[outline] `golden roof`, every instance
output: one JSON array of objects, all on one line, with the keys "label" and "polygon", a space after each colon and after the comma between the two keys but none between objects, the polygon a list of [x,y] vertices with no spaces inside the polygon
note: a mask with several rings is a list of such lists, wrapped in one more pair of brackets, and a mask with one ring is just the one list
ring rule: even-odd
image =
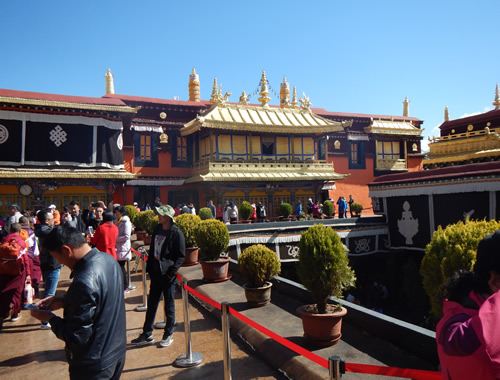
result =
[{"label": "golden roof", "polygon": [[348,122],[341,123],[324,118],[313,113],[309,110],[285,108],[256,106],[237,104],[217,104],[204,115],[200,116],[184,125],[181,131],[181,136],[186,136],[204,128],[254,132],[259,133],[313,134],[343,131]]},{"label": "golden roof", "polygon": [[373,120],[372,118],[370,125],[364,128],[365,132],[370,133],[384,134],[399,135],[405,135],[420,136],[422,133],[424,131],[412,125],[411,123],[402,121],[380,120]]},{"label": "golden roof", "polygon": [[429,144],[429,151],[424,162],[424,165],[452,162],[459,162],[471,160],[475,160],[486,157],[496,157],[500,156],[500,136],[495,129],[486,128],[485,130],[468,132],[462,134],[439,137]]},{"label": "golden roof", "polygon": [[320,162],[292,163],[294,162],[279,163],[275,162],[271,163],[259,162],[236,162],[210,162],[200,166],[192,170],[193,176],[187,179],[185,183],[202,182],[214,182],[229,181],[233,182],[246,181],[263,181],[267,182],[284,181],[309,181],[318,180],[325,181],[343,179],[348,175],[334,172],[333,163]]},{"label": "golden roof", "polygon": [[53,179],[108,179],[127,180],[136,178],[136,175],[133,174],[124,170],[116,170],[96,169],[92,170],[80,169],[49,169],[17,168],[13,169],[3,168],[0,171],[0,178],[8,178]]}]

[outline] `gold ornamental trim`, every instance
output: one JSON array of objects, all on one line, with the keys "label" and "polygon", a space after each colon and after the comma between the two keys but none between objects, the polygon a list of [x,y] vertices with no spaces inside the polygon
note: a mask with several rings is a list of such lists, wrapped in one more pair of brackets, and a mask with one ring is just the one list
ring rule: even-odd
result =
[{"label": "gold ornamental trim", "polygon": [[8,97],[0,96],[0,102],[12,104],[28,105],[37,106],[53,107],[81,109],[97,111],[119,112],[126,113],[137,113],[141,107],[120,106],[106,105],[89,104],[47,100],[37,99],[32,99],[12,97]]},{"label": "gold ornamental trim", "polygon": [[236,182],[244,182],[251,181],[255,182],[294,181],[311,181],[315,180],[330,181],[340,180],[345,178],[349,175],[336,173],[334,171],[333,163],[320,162],[302,163],[281,163],[275,162],[271,163],[255,162],[208,162],[193,168],[192,172],[193,176],[187,179],[185,183],[204,182],[223,182],[227,181]]},{"label": "gold ornamental trim", "polygon": [[433,164],[453,162],[458,162],[472,160],[476,160],[481,158],[490,157],[500,157],[500,149],[494,149],[490,150],[478,152],[463,154],[464,153],[444,155],[437,157],[427,155],[428,159],[423,161],[423,165],[427,166]]},{"label": "gold ornamental trim", "polygon": [[88,170],[84,171],[71,169],[73,170],[20,170],[12,169],[14,170],[2,169],[0,172],[0,178],[5,178],[48,179],[117,179],[124,180],[135,179],[136,175],[123,170],[124,171],[100,170]]}]

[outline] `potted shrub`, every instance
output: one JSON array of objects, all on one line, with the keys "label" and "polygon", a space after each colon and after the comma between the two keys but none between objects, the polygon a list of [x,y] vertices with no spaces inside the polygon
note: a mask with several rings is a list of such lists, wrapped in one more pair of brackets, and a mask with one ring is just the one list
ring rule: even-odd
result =
[{"label": "potted shrub", "polygon": [[146,210],[138,213],[135,219],[136,227],[147,233],[142,239],[146,245],[151,244],[151,236],[153,232],[154,227],[158,224],[158,217],[153,210]]},{"label": "potted shrub", "polygon": [[280,272],[280,262],[275,252],[263,245],[257,244],[246,248],[240,255],[238,259],[239,268],[242,275],[247,281],[244,287],[248,305],[254,307],[258,307],[266,305],[270,302],[271,296],[271,288],[272,284],[270,281],[271,277],[278,275]]},{"label": "potted shrub", "polygon": [[305,337],[308,342],[318,346],[329,346],[337,343],[341,336],[341,326],[342,318],[348,311],[340,305],[327,304],[329,296],[341,297],[343,291],[355,285],[355,272],[350,268],[347,253],[347,248],[343,245],[339,236],[331,227],[326,227],[321,224],[316,224],[302,233],[299,243],[299,259],[297,271],[300,279],[305,288],[310,291],[315,304],[302,306],[296,309],[302,319]]},{"label": "potted shrub", "polygon": [[354,214],[354,215],[359,217],[361,214],[363,207],[360,203],[356,202],[355,202],[350,205],[350,212],[351,210]]},{"label": "potted shrub", "polygon": [[290,216],[292,212],[292,206],[288,203],[284,202],[280,204],[280,209],[279,207],[280,213],[280,215],[284,218],[281,220],[285,221],[289,221],[291,220]]},{"label": "potted shrub", "polygon": [[328,200],[325,200],[323,204],[323,209],[322,207],[323,212],[328,218],[332,218],[334,215],[335,211],[335,207],[332,201]]},{"label": "potted shrub", "polygon": [[471,221],[467,219],[465,223],[461,221],[452,225],[448,225],[444,230],[440,225],[434,233],[430,243],[426,246],[425,253],[420,266],[420,273],[423,278],[423,287],[429,298],[431,306],[431,313],[440,318],[442,315],[442,305],[444,297],[446,284],[456,271],[461,270],[472,271],[476,259],[477,247],[481,239],[489,234],[494,232],[500,228],[500,222],[494,220],[488,221]]},{"label": "potted shrub", "polygon": [[229,263],[229,259],[227,256],[221,257],[226,251],[229,243],[229,233],[226,225],[222,222],[216,219],[201,220],[195,231],[195,239],[198,246],[204,259],[201,262],[204,279],[207,282],[218,282],[227,280],[231,277],[228,273]]},{"label": "potted shrub", "polygon": [[199,216],[201,220],[205,220],[213,218],[212,217],[212,212],[209,207],[204,207],[199,210]]},{"label": "potted shrub", "polygon": [[199,216],[193,214],[189,214],[185,213],[187,214],[182,214],[175,217],[175,222],[179,228],[183,232],[185,239],[185,258],[183,266],[187,266],[199,264],[198,263],[199,250],[196,244],[195,236],[194,234],[197,227],[201,220]]},{"label": "potted shrub", "polygon": [[131,205],[126,205],[125,207],[126,211],[126,215],[130,218],[131,223],[135,225],[135,219],[137,216],[139,212],[135,206]]},{"label": "potted shrub", "polygon": [[243,222],[244,221],[247,223],[251,223],[250,218],[253,213],[254,210],[252,206],[249,202],[245,201],[243,201],[239,209],[239,214]]}]

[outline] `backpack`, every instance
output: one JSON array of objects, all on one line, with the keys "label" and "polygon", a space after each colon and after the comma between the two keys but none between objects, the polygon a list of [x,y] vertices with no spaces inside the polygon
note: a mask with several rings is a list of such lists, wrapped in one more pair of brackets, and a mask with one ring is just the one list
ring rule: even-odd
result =
[{"label": "backpack", "polygon": [[0,274],[7,275],[20,275],[22,272],[22,262],[21,257],[23,253],[19,245],[13,240],[8,242],[4,242],[0,244]]}]

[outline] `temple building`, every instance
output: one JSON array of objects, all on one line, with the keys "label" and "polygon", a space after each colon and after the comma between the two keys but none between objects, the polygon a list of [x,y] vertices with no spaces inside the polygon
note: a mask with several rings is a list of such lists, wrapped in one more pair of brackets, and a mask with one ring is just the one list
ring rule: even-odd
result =
[{"label": "temple building", "polygon": [[[322,108],[312,108],[308,97],[297,98],[297,90],[284,79],[277,92],[272,88],[263,71],[257,90],[249,94],[243,91],[237,102],[229,102],[230,92],[224,94],[214,78],[210,100],[201,100],[200,77],[193,68],[188,80],[189,100],[165,99],[116,94],[113,75],[109,69],[105,76],[106,94],[101,98],[91,98],[0,90],[0,123],[3,142],[10,141],[1,152],[0,179],[0,212],[5,212],[7,204],[15,202],[22,207],[41,208],[53,203],[61,207],[76,198],[84,206],[99,199],[122,204],[137,202],[142,206],[150,204],[158,197],[161,201],[175,206],[181,203],[193,203],[198,211],[211,198],[215,204],[232,201],[239,205],[244,200],[266,205],[269,216],[277,216],[280,203],[287,202],[293,205],[300,200],[304,205],[309,198],[322,201],[350,195],[365,208],[364,213],[372,213],[367,184],[380,175],[422,170],[422,156],[420,148],[422,120],[409,116],[409,101],[405,98],[402,116],[357,114],[326,111]],[[271,105],[271,92],[279,98],[279,105]]]},{"label": "temple building", "polygon": [[189,101],[160,99],[114,94],[112,76],[107,76],[107,93],[104,98],[118,99],[132,107],[140,108],[132,120],[124,127],[124,156],[126,169],[138,176],[127,182],[120,203],[138,202],[143,205],[157,197],[175,206],[180,203],[194,203],[197,209],[205,206],[207,200],[212,199],[215,204],[233,201],[238,204],[245,200],[266,205],[270,215],[277,215],[279,204],[284,201],[294,205],[299,199],[304,205],[308,198],[322,200],[351,195],[371,213],[371,205],[367,184],[379,175],[417,170],[422,168],[422,155],[420,149],[422,120],[409,116],[409,101],[405,99],[402,117],[328,112],[320,108],[312,108],[309,99],[305,96],[299,100],[294,86],[291,97],[290,86],[285,77],[279,87],[279,106],[270,105],[270,87],[264,72],[260,80],[259,103],[249,103],[249,96],[243,91],[238,103],[229,102],[230,93],[224,94],[214,78],[211,97],[208,101],[200,100],[200,76],[193,70],[188,83]]},{"label": "temple building", "polygon": [[424,161],[424,168],[428,169],[481,162],[496,161],[500,160],[500,99],[499,88],[497,84],[493,103],[494,109],[490,111],[475,115],[453,120],[449,120],[449,113],[448,108],[445,108],[444,117],[444,121],[440,126],[440,137],[430,139],[429,148],[430,150]]},{"label": "temple building", "polygon": [[78,200],[83,208],[98,200],[111,201],[116,189],[120,189],[126,179],[134,178],[134,175],[124,169],[122,149],[122,118],[136,113],[136,109],[130,107],[118,100],[98,98],[67,96],[0,89],[0,213],[5,214],[10,204],[16,203],[21,209],[46,207],[52,203],[61,209],[72,200]]},{"label": "temple building", "polygon": [[497,84],[493,110],[476,115],[449,121],[449,111],[445,108],[445,122],[440,126],[441,134],[439,138],[433,138],[429,146],[430,150],[424,162],[425,171],[380,176],[368,185],[373,202],[374,213],[385,215],[388,222],[390,248],[419,251],[423,252],[438,226],[444,227],[467,219],[476,220],[496,220],[500,214],[500,137],[498,133],[500,127],[500,96]]}]

